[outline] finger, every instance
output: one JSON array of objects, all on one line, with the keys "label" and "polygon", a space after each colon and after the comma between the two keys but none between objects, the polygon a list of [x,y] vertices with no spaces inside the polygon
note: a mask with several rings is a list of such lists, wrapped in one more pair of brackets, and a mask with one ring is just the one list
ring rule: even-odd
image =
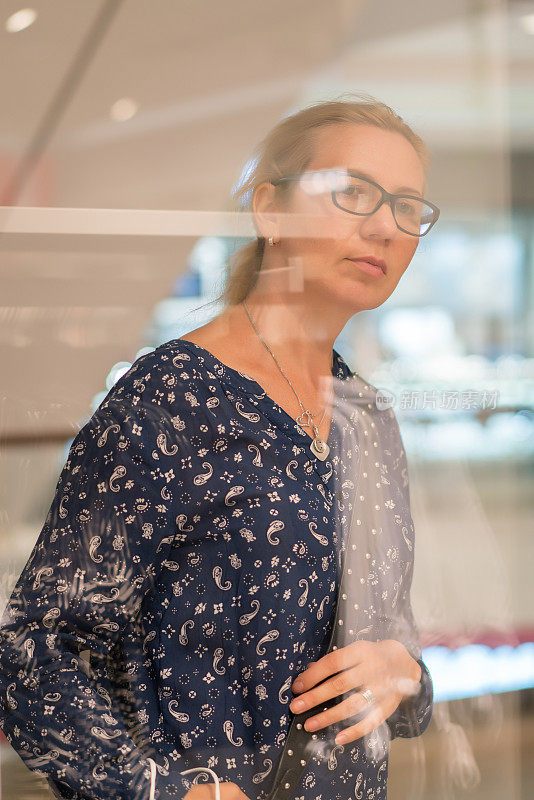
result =
[{"label": "finger", "polygon": [[368,711],[378,703],[382,703],[386,698],[388,693],[387,690],[382,690],[376,686],[370,687],[375,697],[375,702],[370,704],[360,691],[353,692],[341,702],[306,720],[303,727],[308,731],[314,731],[319,730],[328,725],[344,721]]},{"label": "finger", "polygon": [[342,671],[315,687],[293,699],[290,704],[290,709],[293,713],[300,714],[332,698],[337,697],[365,685],[366,686],[367,671],[365,665],[361,664],[358,666]]},{"label": "finger", "polygon": [[369,733],[379,726],[386,719],[386,715],[380,703],[375,705],[369,706],[369,712],[363,719],[354,725],[350,726],[339,733],[335,738],[335,744],[345,744],[356,740]]},{"label": "finger", "polygon": [[368,650],[369,642],[362,640],[351,643],[346,647],[332,651],[315,662],[311,662],[305,671],[299,675],[292,685],[292,689],[294,693],[302,693],[314,686],[320,681],[329,676],[344,669],[356,666],[363,661]]}]

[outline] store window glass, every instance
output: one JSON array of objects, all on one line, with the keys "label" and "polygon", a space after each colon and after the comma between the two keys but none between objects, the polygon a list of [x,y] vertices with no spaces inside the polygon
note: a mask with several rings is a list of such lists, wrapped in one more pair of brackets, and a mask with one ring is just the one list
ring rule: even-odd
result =
[{"label": "store window glass", "polygon": [[[0,127],[0,219],[3,285],[0,326],[3,385],[0,431],[0,599],[3,611],[38,540],[60,475],[78,433],[132,367],[164,343],[185,337],[224,311],[222,295],[237,254],[257,239],[251,215],[236,210],[233,198],[255,169],[254,150],[271,128],[311,104],[366,95],[390,106],[423,138],[431,156],[425,195],[441,209],[438,223],[419,242],[411,263],[385,302],[351,315],[333,344],[348,366],[378,390],[381,407],[395,413],[406,454],[415,540],[411,602],[423,656],[433,681],[433,716],[422,736],[397,736],[390,746],[387,786],[392,798],[529,798],[534,780],[529,749],[533,725],[534,625],[531,590],[534,430],[533,270],[534,170],[532,97],[534,4],[528,2],[380,3],[306,0],[257,4],[102,2],[77,5],[60,0],[30,8],[4,7],[1,20],[3,122]],[[5,800],[54,797],[48,780],[57,742],[47,737],[46,717],[31,720],[39,737],[14,735],[8,723],[0,737],[0,795]],[[4,664],[0,687],[3,715],[16,713],[17,690],[29,665],[9,673]],[[373,790],[348,777],[347,794],[365,798]],[[85,789],[67,771],[58,777],[81,798]],[[36,639],[28,628],[23,637],[30,664]],[[223,703],[230,708],[237,686],[229,680]],[[21,757],[33,747],[36,760],[30,771]],[[69,746],[69,720],[65,718],[61,748]],[[176,750],[180,756],[191,742],[177,737]],[[126,800],[138,795],[123,786]],[[315,798],[311,784],[303,795]]]}]

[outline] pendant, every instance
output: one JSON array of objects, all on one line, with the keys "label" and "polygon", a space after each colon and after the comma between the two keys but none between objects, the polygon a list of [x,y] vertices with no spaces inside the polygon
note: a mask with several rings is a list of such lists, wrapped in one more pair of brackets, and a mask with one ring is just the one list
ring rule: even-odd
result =
[{"label": "pendant", "polygon": [[316,457],[322,461],[326,459],[329,455],[330,449],[327,443],[322,440],[318,435],[316,438],[312,440],[310,447],[311,451]]}]

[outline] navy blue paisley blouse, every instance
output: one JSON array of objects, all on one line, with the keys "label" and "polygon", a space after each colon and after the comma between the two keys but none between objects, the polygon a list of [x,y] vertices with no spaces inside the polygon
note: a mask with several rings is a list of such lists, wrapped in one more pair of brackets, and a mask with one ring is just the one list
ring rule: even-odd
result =
[{"label": "navy blue paisley blouse", "polygon": [[[209,779],[206,773],[179,774],[189,767],[209,766],[221,781],[235,782],[250,800],[262,800],[268,794],[291,719],[291,684],[299,673],[326,653],[333,624],[344,528],[352,503],[337,488],[350,464],[334,424],[329,435],[330,456],[322,462],[309,450],[310,437],[252,378],[219,362],[213,354],[193,342],[175,339],[138,358],[74,438],[42,530],[3,614],[0,630],[0,726],[28,768],[46,777],[57,798],[148,800],[151,776],[149,757],[156,761],[156,799],[182,799],[193,784]],[[295,800],[347,800],[351,798],[386,798],[388,755],[374,756],[359,740],[336,747],[327,760],[306,768],[295,791]],[[417,736],[425,730],[432,714],[432,683],[417,644],[409,650],[422,666],[420,688],[386,721],[391,738]],[[404,452],[393,413],[391,421],[403,491],[408,492]],[[361,380],[334,349],[333,375],[340,381]],[[415,630],[409,599],[411,563],[400,611],[412,634]],[[329,545],[310,532],[319,528]]]}]

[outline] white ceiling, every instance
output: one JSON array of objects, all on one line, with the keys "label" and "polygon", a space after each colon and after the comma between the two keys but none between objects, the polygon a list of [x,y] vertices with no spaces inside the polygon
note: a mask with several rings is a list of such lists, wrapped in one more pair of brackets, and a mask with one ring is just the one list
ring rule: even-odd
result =
[{"label": "white ceiling", "polygon": [[[227,208],[229,190],[251,148],[282,112],[319,95],[351,90],[368,92],[392,104],[418,128],[433,148],[501,147],[510,139],[511,145],[528,149],[534,140],[534,105],[532,95],[534,37],[523,31],[513,7],[499,1],[454,0],[444,4],[417,0],[374,2],[358,0],[272,0],[268,3],[232,0],[223,3],[176,0],[123,0],[60,118],[51,126],[53,133],[44,154],[49,186],[47,196],[34,203],[30,194],[19,203],[92,207],[197,208]],[[14,164],[24,155],[104,2],[40,1],[32,4],[40,14],[33,26],[17,34],[0,33],[4,68],[0,73],[0,95],[3,110],[0,141],[2,157]],[[123,123],[111,121],[108,111],[117,98],[132,97],[139,105],[138,115]],[[4,18],[19,7],[18,3],[4,0],[0,6]],[[534,4],[520,5],[522,13]]]}]

